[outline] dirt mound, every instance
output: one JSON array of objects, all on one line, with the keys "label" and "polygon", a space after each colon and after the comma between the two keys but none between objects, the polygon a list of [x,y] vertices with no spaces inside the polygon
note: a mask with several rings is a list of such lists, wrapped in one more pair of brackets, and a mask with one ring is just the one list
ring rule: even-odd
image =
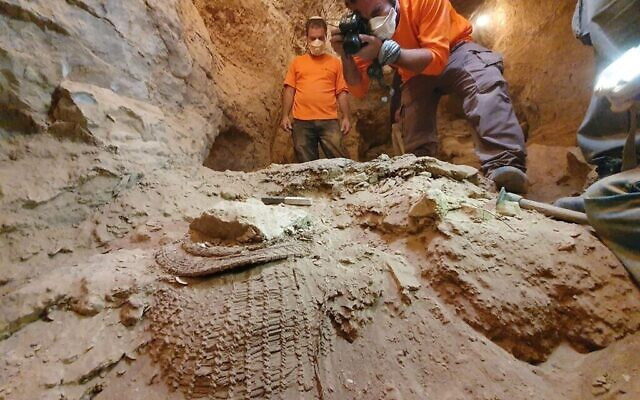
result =
[{"label": "dirt mound", "polygon": [[[259,172],[217,172],[204,167],[254,170],[274,160],[290,160],[290,138],[276,131],[281,71],[294,52],[302,51],[301,22],[312,13],[334,18],[343,10],[340,1],[327,6],[314,1],[252,0],[233,2],[187,0],[111,2],[76,0],[63,2],[0,0],[0,86],[0,354],[0,399],[181,399],[185,398],[402,399],[635,399],[640,397],[640,370],[633,356],[640,347],[640,294],[621,265],[588,229],[550,220],[530,210],[507,218],[494,211],[495,192],[475,168],[425,158],[381,156],[372,161],[326,160],[300,165],[273,165]],[[535,142],[560,128],[556,145],[569,146],[566,134],[577,120],[547,114],[582,102],[567,95],[557,102],[546,102],[552,80],[545,79],[517,90]],[[386,104],[357,104],[356,118],[376,123],[354,123],[360,135],[348,138],[351,151],[361,157],[372,158],[391,146],[384,136]],[[503,29],[501,39],[513,64],[513,82],[547,76],[546,57],[536,57],[536,71],[528,71],[519,60],[532,58],[506,42],[532,43],[520,33]],[[497,8],[521,23],[523,4],[535,11],[530,28],[566,19],[570,6],[528,1]],[[258,198],[281,195],[307,196],[313,200],[311,207],[265,206]],[[459,122],[451,122],[450,155],[460,161],[470,159]],[[575,188],[588,172],[575,156],[567,161],[577,173],[557,181]],[[585,71],[564,84],[559,92],[572,95]],[[559,32],[542,38],[547,50]],[[536,102],[544,102],[544,115],[536,116]],[[554,149],[554,158],[563,157],[563,150]],[[541,146],[536,154],[552,154]]]},{"label": "dirt mound", "polygon": [[[636,377],[622,355],[639,341],[640,295],[617,260],[588,230],[525,211],[514,217],[497,217],[493,197],[473,168],[450,165],[433,159],[408,156],[359,164],[340,159],[294,166],[277,166],[252,174],[173,169],[142,178],[142,184],[126,190],[127,199],[148,198],[162,181],[163,197],[176,204],[175,212],[153,216],[123,239],[110,241],[103,255],[66,254],[78,266],[59,267],[26,283],[14,282],[4,286],[1,348],[10,361],[0,368],[0,392],[7,398],[81,397],[81,393],[99,398],[138,398],[141,389],[151,398],[242,398],[418,398],[582,399],[583,378],[576,374],[575,365],[589,365],[592,371]],[[203,278],[175,278],[157,265],[154,254],[165,245],[185,237],[191,220],[223,210],[245,210],[227,219],[269,232],[303,242],[307,250],[296,258],[259,260],[260,265]],[[290,215],[295,228],[290,230],[284,220],[250,212],[253,196],[291,194],[313,197],[312,207],[264,206],[278,216]],[[203,261],[230,245],[203,242],[205,249],[188,237],[180,249],[184,261]],[[71,348],[63,338],[80,323],[83,328]],[[638,394],[617,376],[615,388]],[[205,227],[227,231],[219,218]],[[238,247],[269,246],[270,242],[237,244]],[[238,188],[233,196],[216,188]],[[603,362],[601,354],[609,354],[614,363]],[[303,225],[295,224],[301,214],[306,215]]]}]

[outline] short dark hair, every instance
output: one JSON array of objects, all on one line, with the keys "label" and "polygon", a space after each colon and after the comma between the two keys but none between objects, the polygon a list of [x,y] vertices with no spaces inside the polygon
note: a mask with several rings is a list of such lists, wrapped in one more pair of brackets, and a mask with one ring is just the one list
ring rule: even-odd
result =
[{"label": "short dark hair", "polygon": [[323,29],[325,33],[326,34],[328,30],[325,20],[319,17],[312,17],[308,19],[306,23],[305,30],[306,35],[310,34],[309,33],[310,28],[323,28]]}]

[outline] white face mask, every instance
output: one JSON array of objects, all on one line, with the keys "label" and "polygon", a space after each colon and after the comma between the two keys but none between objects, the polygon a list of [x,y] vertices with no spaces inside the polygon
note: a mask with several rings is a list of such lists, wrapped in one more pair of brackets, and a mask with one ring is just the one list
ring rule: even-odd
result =
[{"label": "white face mask", "polygon": [[325,42],[319,39],[317,39],[312,41],[308,44],[310,52],[312,55],[317,56],[324,54],[325,50]]},{"label": "white face mask", "polygon": [[396,24],[397,12],[395,7],[391,9],[391,10],[387,16],[381,16],[370,19],[369,24],[373,35],[383,40],[391,39],[396,29]]}]

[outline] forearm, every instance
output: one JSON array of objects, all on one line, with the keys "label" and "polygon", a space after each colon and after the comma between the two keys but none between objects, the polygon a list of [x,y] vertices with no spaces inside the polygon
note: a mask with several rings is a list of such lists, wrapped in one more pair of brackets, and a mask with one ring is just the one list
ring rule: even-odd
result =
[{"label": "forearm", "polygon": [[295,89],[289,86],[286,86],[284,90],[283,96],[282,117],[287,117],[290,115],[293,104],[295,92]]},{"label": "forearm", "polygon": [[338,95],[338,100],[339,108],[343,119],[344,118],[349,118],[350,116],[350,109],[349,104],[348,93],[347,92],[343,92]]},{"label": "forearm", "polygon": [[428,49],[420,48],[418,49],[402,49],[399,58],[394,64],[394,65],[416,73],[422,73],[429,65],[433,60],[433,53]]},{"label": "forearm", "polygon": [[343,71],[345,80],[349,85],[356,86],[360,84],[362,80],[362,77],[353,57],[347,56],[349,57],[342,57]]}]

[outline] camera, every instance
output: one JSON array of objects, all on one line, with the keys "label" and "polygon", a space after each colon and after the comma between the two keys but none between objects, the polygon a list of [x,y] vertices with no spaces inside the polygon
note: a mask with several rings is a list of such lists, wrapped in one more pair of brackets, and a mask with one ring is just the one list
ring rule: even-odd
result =
[{"label": "camera", "polygon": [[358,13],[349,13],[342,17],[339,24],[339,29],[343,37],[343,48],[346,54],[353,55],[359,52],[367,43],[363,43],[360,39],[359,35],[362,34],[371,35],[368,22]]}]

